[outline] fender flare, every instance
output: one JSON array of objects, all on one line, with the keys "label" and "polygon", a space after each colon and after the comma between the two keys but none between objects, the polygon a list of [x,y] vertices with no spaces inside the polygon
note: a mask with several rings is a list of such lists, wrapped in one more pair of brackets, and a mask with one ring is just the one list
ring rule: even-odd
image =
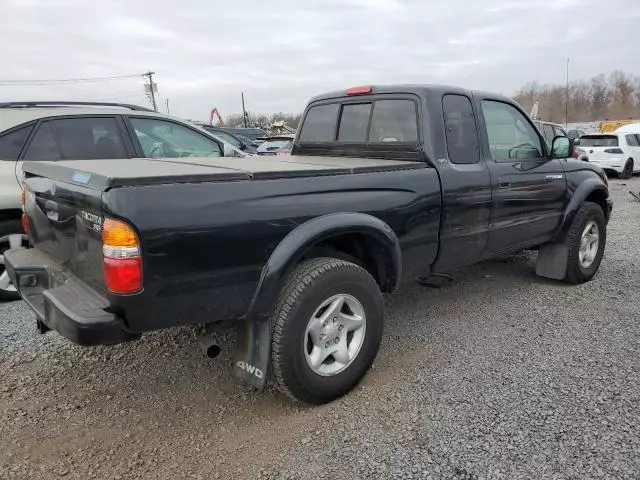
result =
[{"label": "fender flare", "polygon": [[272,253],[263,270],[250,307],[247,314],[248,317],[268,315],[288,272],[295,265],[301,260],[306,252],[314,245],[330,238],[345,234],[357,233],[374,238],[382,245],[389,256],[388,260],[391,274],[387,284],[382,286],[384,291],[393,291],[399,283],[401,274],[401,252],[398,238],[390,226],[378,218],[367,214],[357,213],[336,213],[314,218],[298,226],[292,231],[280,242]]},{"label": "fender flare", "polygon": [[272,332],[269,320],[273,308],[288,273],[304,256],[309,249],[319,242],[339,235],[356,233],[366,235],[376,240],[385,250],[386,274],[386,285],[382,286],[385,291],[393,291],[400,282],[401,272],[401,252],[398,238],[390,227],[383,221],[368,214],[354,213],[337,213],[314,218],[300,225],[290,232],[277,246],[264,267],[252,301],[247,313],[238,324],[236,347],[234,354],[234,373],[237,378],[255,388],[262,389],[265,384],[269,364]]},{"label": "fender flare", "polygon": [[[605,199],[609,196],[607,187],[600,178],[589,178],[581,183],[572,196],[569,203],[566,208],[559,228],[553,238],[552,242],[561,242],[565,239],[572,222],[584,202],[592,193],[597,192],[601,193]],[[605,210],[605,216],[607,216],[607,211]]]}]

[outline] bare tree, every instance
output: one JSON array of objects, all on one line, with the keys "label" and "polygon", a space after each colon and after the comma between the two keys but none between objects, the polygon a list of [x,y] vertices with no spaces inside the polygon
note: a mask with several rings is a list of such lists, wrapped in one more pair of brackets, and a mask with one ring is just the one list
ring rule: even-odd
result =
[{"label": "bare tree", "polygon": [[[569,86],[568,99],[568,116],[570,122],[591,121],[607,119],[622,119],[640,117],[640,78],[634,79],[623,72],[615,71],[607,77],[602,74],[585,81],[583,80],[574,82]],[[565,119],[564,105],[566,87],[562,85],[540,85],[534,82],[529,82],[517,92],[514,98],[525,110],[530,110],[534,103],[538,101],[538,118],[559,123],[563,123]]]}]

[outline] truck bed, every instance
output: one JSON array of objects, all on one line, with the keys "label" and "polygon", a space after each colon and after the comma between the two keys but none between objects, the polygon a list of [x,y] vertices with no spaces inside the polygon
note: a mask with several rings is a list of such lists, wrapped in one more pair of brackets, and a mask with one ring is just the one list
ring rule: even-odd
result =
[{"label": "truck bed", "polygon": [[27,174],[45,177],[67,183],[85,186],[95,190],[105,191],[114,187],[177,183],[226,182],[256,180],[265,180],[332,175],[340,175],[426,168],[426,164],[419,162],[343,157],[284,156],[275,158],[246,157],[242,158],[209,157],[197,158],[90,160],[47,162],[25,162],[24,170]]}]

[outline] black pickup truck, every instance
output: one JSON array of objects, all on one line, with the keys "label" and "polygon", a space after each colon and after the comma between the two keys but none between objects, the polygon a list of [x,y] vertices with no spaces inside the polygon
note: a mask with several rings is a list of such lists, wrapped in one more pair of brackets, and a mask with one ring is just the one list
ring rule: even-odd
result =
[{"label": "black pickup truck", "polygon": [[208,333],[233,326],[239,329],[233,369],[240,378],[260,389],[269,373],[280,389],[297,400],[316,404],[331,401],[354,388],[375,359],[383,331],[383,292],[394,292],[403,283],[506,253],[538,248],[537,274],[578,284],[589,280],[598,270],[605,246],[606,228],[612,207],[605,174],[591,163],[571,160],[572,140],[556,136],[550,148],[523,110],[509,98],[451,87],[421,86],[357,87],[316,97],[305,110],[291,156],[271,157],[87,161],[24,164],[24,219],[33,248],[9,250],[5,256],[9,273],[24,299],[36,313],[40,331],[54,329],[72,341],[84,345],[111,344],[139,338],[143,332],[181,325],[205,325]]}]

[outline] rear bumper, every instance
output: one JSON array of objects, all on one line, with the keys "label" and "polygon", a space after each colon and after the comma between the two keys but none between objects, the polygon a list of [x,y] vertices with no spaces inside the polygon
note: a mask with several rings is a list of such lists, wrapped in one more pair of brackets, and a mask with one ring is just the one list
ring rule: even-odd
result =
[{"label": "rear bumper", "polygon": [[114,344],[139,338],[139,334],[128,332],[123,327],[123,323],[116,315],[105,310],[109,305],[108,300],[76,277],[58,266],[45,255],[36,249],[13,249],[4,253],[7,272],[25,301],[37,315],[38,319],[49,328],[58,332],[72,342],[82,345],[95,345]]},{"label": "rear bumper", "polygon": [[588,162],[598,165],[603,169],[615,171],[620,174],[624,169],[625,164],[627,159],[623,158],[619,158],[615,157],[606,159],[594,160],[590,156]]}]

